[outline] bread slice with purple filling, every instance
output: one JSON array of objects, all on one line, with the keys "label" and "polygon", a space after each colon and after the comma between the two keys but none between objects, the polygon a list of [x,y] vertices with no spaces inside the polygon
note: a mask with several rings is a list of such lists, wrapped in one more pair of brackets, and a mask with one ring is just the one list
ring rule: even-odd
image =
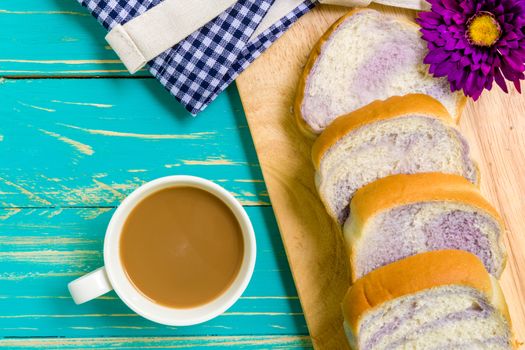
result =
[{"label": "bread slice with purple filling", "polygon": [[441,173],[421,173],[409,175],[400,174],[382,178],[367,185],[357,191],[351,202],[351,214],[344,226],[344,234],[350,258],[352,280],[355,280],[380,267],[418,253],[444,249],[456,249],[468,251],[476,255],[483,263],[488,272],[498,279],[506,264],[506,254],[502,240],[505,232],[504,223],[497,211],[481,194],[477,187],[461,176]]},{"label": "bread slice with purple filling", "polygon": [[383,101],[375,101],[358,110],[338,118],[327,127],[314,143],[312,154],[313,161],[316,172],[316,185],[321,198],[329,214],[342,225],[348,217],[350,200],[358,189],[376,180],[390,175],[438,172],[460,175],[472,183],[478,184],[477,168],[470,157],[467,143],[455,127],[452,119],[442,104],[428,95],[418,94],[412,94],[403,96],[395,96]]},{"label": "bread slice with purple filling", "polygon": [[379,268],[359,279],[350,287],[342,303],[344,318],[344,326],[350,346],[354,349],[378,350],[409,349],[512,349],[516,347],[511,328],[511,322],[503,295],[496,279],[487,272],[479,259],[470,253],[457,250],[442,250],[418,254]]},{"label": "bread slice with purple filling", "polygon": [[392,96],[413,93],[422,93],[431,95],[442,103],[455,120],[458,120],[466,102],[465,96],[460,92],[451,92],[446,78],[435,78],[429,75],[427,66],[422,63],[426,48],[424,41],[420,38],[419,27],[413,22],[382,14],[377,11],[369,9],[359,9],[350,12],[335,23],[324,35],[312,51],[299,84],[294,109],[296,119],[300,128],[310,135],[317,135],[338,116],[349,113],[376,100],[385,99]]}]

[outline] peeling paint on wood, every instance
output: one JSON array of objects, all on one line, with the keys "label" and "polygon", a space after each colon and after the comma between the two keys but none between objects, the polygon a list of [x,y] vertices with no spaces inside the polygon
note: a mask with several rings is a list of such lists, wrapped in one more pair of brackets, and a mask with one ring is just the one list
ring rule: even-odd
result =
[{"label": "peeling paint on wood", "polygon": [[0,63],[6,63],[10,62],[17,63],[34,63],[51,65],[56,64],[81,65],[86,64],[102,64],[100,63],[109,64],[121,64],[121,60],[35,60],[13,59],[0,59]]},{"label": "peeling paint on wood", "polygon": [[[47,206],[52,207],[117,206],[123,197],[145,182],[155,178],[169,175],[186,174],[204,177],[221,184],[245,205],[270,205],[255,151],[252,145],[249,130],[234,128],[242,116],[240,102],[234,88],[230,88],[197,118],[190,117],[154,80],[119,79],[6,80],[10,83],[0,85],[0,116],[1,134],[6,137],[0,144],[0,156],[5,164],[1,177],[12,185],[0,181],[0,207],[30,207]],[[13,118],[15,108],[23,108],[17,101],[30,105],[54,109],[53,114],[27,107]],[[51,101],[67,101],[112,106],[105,108],[55,102]],[[117,86],[119,94],[113,93]]]},{"label": "peeling paint on wood", "polygon": [[15,183],[4,178],[0,177],[0,182],[2,182],[6,185],[12,187],[16,189],[21,193],[29,198],[29,199],[34,200],[39,203],[42,204],[46,205],[50,205],[52,203],[45,199],[41,198],[34,193]]},{"label": "peeling paint on wood", "polygon": [[[112,293],[80,306],[74,305],[66,289],[68,282],[90,271],[103,265],[102,249],[105,229],[115,208],[93,208],[63,209],[49,219],[49,213],[55,210],[46,208],[22,209],[1,224],[0,245],[0,344],[3,336],[19,336],[30,335],[19,326],[37,328],[30,336],[60,335],[65,336],[138,336],[176,334],[180,335],[237,334],[306,334],[307,330],[299,300],[292,282],[285,255],[274,253],[283,249],[271,207],[246,207],[247,212],[256,230],[258,249],[258,257],[252,281],[239,301],[222,316],[199,326],[176,328],[157,325],[135,315]],[[12,210],[0,210],[0,216]]]},{"label": "peeling paint on wood", "polygon": [[81,153],[87,155],[92,155],[94,152],[91,146],[82,143],[61,135],[53,132],[42,129],[38,129],[45,134],[55,138],[71,146]]},{"label": "peeling paint on wood", "polygon": [[28,15],[68,15],[83,16],[87,16],[90,15],[84,12],[64,11],[12,11],[1,9],[0,10],[0,14],[7,14]]},{"label": "peeling paint on wood", "polygon": [[182,160],[183,165],[244,165],[242,164],[247,165],[246,163],[239,162],[235,162],[231,160],[229,160],[223,157],[210,157],[204,160]]},{"label": "peeling paint on wood", "polygon": [[[59,70],[53,71],[53,74],[66,75],[77,76],[86,74],[101,75],[113,75],[117,73],[128,73],[127,69],[93,69],[89,70]],[[13,75],[24,75],[37,76],[49,74],[49,72],[45,70],[13,70],[15,69],[7,70],[0,70],[0,74],[12,76]]]},{"label": "peeling paint on wood", "polygon": [[[0,348],[18,349],[31,348],[215,348],[310,348],[311,344],[299,301],[293,285],[272,211],[236,90],[232,87],[197,118],[190,117],[150,75],[146,69],[141,69],[135,76],[150,79],[83,79],[17,80],[0,78],[0,156],[3,165],[0,186],[0,222]],[[174,328],[154,324],[133,314],[112,292],[80,307],[73,304],[65,288],[69,281],[101,265],[104,231],[114,209],[124,196],[146,181],[172,174],[191,174],[208,178],[219,183],[236,196],[246,208],[257,234],[259,252],[253,280],[240,300],[223,316],[199,326]],[[4,26],[0,46],[0,76],[65,76],[130,76],[104,39],[105,31],[77,2],[67,0],[7,0],[0,10]]]},{"label": "peeling paint on wood", "polygon": [[75,348],[79,347],[84,348],[108,349],[117,348],[122,349],[169,348],[180,349],[178,348],[205,349],[209,348],[218,349],[229,349],[233,347],[239,347],[245,349],[264,349],[271,348],[294,349],[308,349],[312,347],[309,337],[305,336],[270,336],[224,336],[182,337],[174,337],[154,338],[150,337],[118,338],[81,338],[59,339],[10,339],[3,342],[0,347],[8,347],[12,349],[48,347],[59,347],[63,349]]},{"label": "peeling paint on wood", "polygon": [[80,217],[81,217],[86,220],[93,220],[106,213],[114,210],[114,208],[87,208],[83,209],[79,209],[78,213]]},{"label": "peeling paint on wood", "polygon": [[107,130],[101,130],[84,128],[77,126],[60,123],[57,124],[70,128],[83,131],[93,135],[100,135],[114,137],[121,137],[134,138],[154,140],[161,140],[172,139],[185,140],[206,139],[210,135],[215,135],[215,132],[199,132],[187,134],[144,134],[128,132],[124,132]]},{"label": "peeling paint on wood", "polygon": [[29,104],[28,104],[18,101],[19,104],[23,106],[24,106],[38,110],[44,111],[52,113],[57,111],[54,109],[46,108]]},{"label": "peeling paint on wood", "polygon": [[55,103],[59,103],[69,105],[88,106],[92,107],[101,108],[109,108],[113,107],[113,105],[100,103],[96,103],[78,102],[71,102],[65,101],[51,100],[51,102]]},{"label": "peeling paint on wood", "polygon": [[15,209],[7,209],[3,211],[2,215],[0,215],[0,220],[6,220],[15,215],[21,211],[21,209],[13,208]]}]

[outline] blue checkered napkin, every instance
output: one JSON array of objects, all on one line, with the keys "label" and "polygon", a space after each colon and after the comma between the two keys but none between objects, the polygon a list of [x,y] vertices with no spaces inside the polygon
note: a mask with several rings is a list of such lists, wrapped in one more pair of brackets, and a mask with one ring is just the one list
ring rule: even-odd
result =
[{"label": "blue checkered napkin", "polygon": [[[238,58],[234,69],[237,73],[232,77],[232,81],[254,60],[262,53],[276,40],[294,23],[303,15],[313,8],[317,2],[317,0],[309,0],[305,1],[291,12],[279,20],[253,40],[250,41],[243,50],[241,55]],[[230,84],[228,83],[221,91],[225,89]]]},{"label": "blue checkered napkin", "polygon": [[[307,0],[293,11],[252,40],[249,39],[275,0],[239,0],[231,7],[197,31],[173,47],[165,51],[148,63],[150,71],[173,96],[190,112],[195,115],[201,111],[241,73],[246,67],[278,38],[292,23],[314,6],[315,0]],[[161,2],[163,0],[78,0],[83,6],[87,7],[103,26],[109,30],[117,24],[123,24]]]}]

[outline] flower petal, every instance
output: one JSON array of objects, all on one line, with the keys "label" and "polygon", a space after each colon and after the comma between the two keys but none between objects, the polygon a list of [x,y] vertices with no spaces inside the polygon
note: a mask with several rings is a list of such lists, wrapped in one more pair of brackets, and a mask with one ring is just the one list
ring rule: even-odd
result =
[{"label": "flower petal", "polygon": [[468,57],[465,56],[460,59],[459,63],[462,67],[466,67],[470,65],[471,61]]},{"label": "flower petal", "polygon": [[447,40],[444,46],[445,50],[449,51],[453,50],[457,47],[457,43],[458,41],[454,39],[451,39]]},{"label": "flower petal", "polygon": [[447,59],[450,55],[449,53],[442,49],[438,49],[428,52],[428,53],[424,59],[424,63],[426,64],[439,63]]},{"label": "flower petal", "polygon": [[[525,80],[525,0],[427,0],[431,5],[431,10],[427,12],[421,12],[418,16],[417,21],[421,26],[421,37],[427,44],[428,52],[423,61],[429,65],[428,70],[434,76],[446,76],[452,91],[461,90],[468,96],[478,99],[484,89],[490,90],[495,82],[503,91],[507,92],[506,79],[514,83],[517,90],[521,89],[520,80]],[[502,29],[502,36],[491,47],[480,47],[472,45],[467,41],[465,33],[467,26],[466,22],[479,11],[486,11],[492,13]]]},{"label": "flower petal", "polygon": [[482,63],[481,66],[481,70],[483,74],[487,75],[492,69],[491,65],[484,63]]},{"label": "flower petal", "polygon": [[487,75],[484,86],[484,89],[489,90],[491,90],[493,84],[494,76],[492,74],[488,74],[490,75]]},{"label": "flower petal", "polygon": [[506,93],[508,93],[507,85],[506,84],[505,80],[499,69],[497,69],[493,72],[495,73],[494,75],[495,81],[500,88]]},{"label": "flower petal", "polygon": [[456,10],[457,8],[457,1],[453,0],[442,0],[442,2],[445,7],[446,8],[450,10]]},{"label": "flower petal", "polygon": [[520,72],[524,71],[525,70],[525,66],[523,62],[518,59],[517,57],[513,56],[502,56],[502,58],[504,62],[505,63],[514,70]]},{"label": "flower petal", "polygon": [[520,80],[514,80],[513,82],[516,89],[519,93],[521,93],[521,89]]}]

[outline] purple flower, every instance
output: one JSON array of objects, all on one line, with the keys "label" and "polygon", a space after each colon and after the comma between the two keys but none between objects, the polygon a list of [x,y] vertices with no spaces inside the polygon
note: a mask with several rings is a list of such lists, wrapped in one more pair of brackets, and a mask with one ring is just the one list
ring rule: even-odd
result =
[{"label": "purple flower", "polygon": [[442,77],[447,76],[452,91],[461,90],[476,101],[484,89],[491,90],[494,79],[503,91],[508,92],[505,79],[513,82],[516,89],[521,93],[520,80],[524,80],[525,62],[525,0],[428,0],[431,5],[431,11],[420,13],[417,21],[421,26],[422,38],[427,42],[428,52],[423,62],[430,65],[429,70],[435,77]]}]

